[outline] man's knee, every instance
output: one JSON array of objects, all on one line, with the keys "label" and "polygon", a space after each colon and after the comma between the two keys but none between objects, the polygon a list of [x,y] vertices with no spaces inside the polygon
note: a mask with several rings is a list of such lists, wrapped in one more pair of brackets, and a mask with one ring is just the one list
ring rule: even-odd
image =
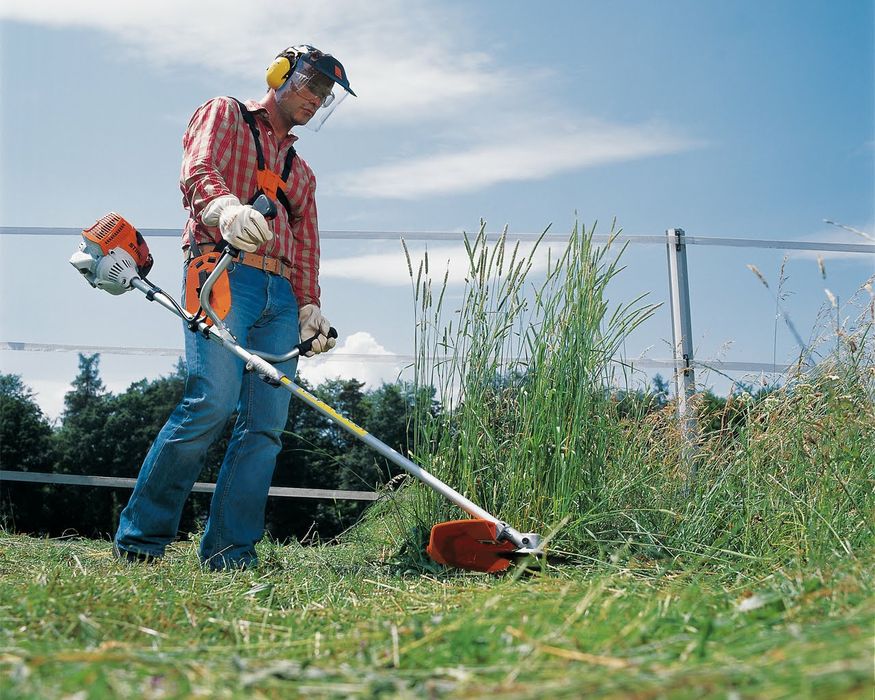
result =
[{"label": "man's knee", "polygon": [[248,430],[273,435],[279,441],[279,435],[284,429],[288,420],[289,404],[291,395],[281,389],[275,388],[270,393],[259,396],[257,392],[248,406],[241,406],[241,411]]},{"label": "man's knee", "polygon": [[176,409],[178,416],[178,422],[183,425],[187,425],[199,432],[204,432],[221,429],[231,417],[235,411],[239,394],[239,383],[235,392],[231,382],[223,386],[220,382],[197,380],[186,386],[185,394]]}]

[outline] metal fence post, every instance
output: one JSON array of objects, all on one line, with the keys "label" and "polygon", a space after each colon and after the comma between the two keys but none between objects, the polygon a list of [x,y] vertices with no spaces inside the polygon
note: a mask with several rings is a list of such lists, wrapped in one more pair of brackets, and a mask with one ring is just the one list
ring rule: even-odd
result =
[{"label": "metal fence post", "polygon": [[693,361],[693,353],[692,330],[685,236],[683,229],[667,229],[666,234],[666,246],[668,263],[674,361],[675,367],[674,380],[677,398],[677,411],[683,445],[682,452],[682,460],[688,465],[691,478],[695,475],[695,463],[694,459],[698,429],[695,414],[690,401],[695,391],[695,373]]}]

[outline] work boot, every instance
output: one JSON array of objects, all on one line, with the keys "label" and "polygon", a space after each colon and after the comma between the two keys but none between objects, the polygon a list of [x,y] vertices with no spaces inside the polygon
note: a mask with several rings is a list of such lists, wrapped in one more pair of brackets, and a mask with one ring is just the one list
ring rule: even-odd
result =
[{"label": "work boot", "polygon": [[163,557],[145,553],[126,550],[119,548],[117,544],[113,543],[112,553],[115,558],[120,559],[128,563],[135,564],[153,564],[162,559]]}]

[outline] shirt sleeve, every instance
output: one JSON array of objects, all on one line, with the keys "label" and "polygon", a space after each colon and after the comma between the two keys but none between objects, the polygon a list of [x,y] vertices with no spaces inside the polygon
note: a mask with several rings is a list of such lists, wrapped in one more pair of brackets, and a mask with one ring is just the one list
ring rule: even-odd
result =
[{"label": "shirt sleeve", "polygon": [[200,223],[200,216],[208,202],[219,196],[232,194],[228,185],[221,174],[227,167],[231,158],[238,123],[236,111],[232,110],[230,101],[226,98],[215,98],[202,105],[192,116],[183,138],[183,157],[180,180],[184,206],[190,211],[192,217]]},{"label": "shirt sleeve", "polygon": [[306,166],[309,182],[300,207],[292,227],[295,244],[293,248],[293,263],[294,273],[292,277],[293,290],[299,305],[312,304],[319,306],[321,292],[318,280],[320,259],[320,247],[315,193],[316,181],[312,170]]}]

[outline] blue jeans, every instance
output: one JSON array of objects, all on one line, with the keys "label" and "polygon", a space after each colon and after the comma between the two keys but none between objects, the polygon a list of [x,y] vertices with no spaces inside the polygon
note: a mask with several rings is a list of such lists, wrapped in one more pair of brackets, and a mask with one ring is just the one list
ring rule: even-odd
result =
[{"label": "blue jeans", "polygon": [[[147,453],[130,500],[121,514],[115,544],[122,551],[161,557],[167,544],[175,539],[183,506],[204,465],[206,451],[218,437],[236,409],[238,415],[218,477],[199,554],[201,561],[213,570],[256,565],[255,545],[263,536],[266,501],[288,413],[290,392],[269,385],[256,374],[244,371],[244,361],[220,345],[186,329],[185,350],[188,373],[183,396]],[[236,263],[229,271],[232,305],[224,323],[244,348],[281,355],[298,343],[298,307],[288,279]],[[294,378],[297,362],[296,358],[276,366],[283,373]]]}]

